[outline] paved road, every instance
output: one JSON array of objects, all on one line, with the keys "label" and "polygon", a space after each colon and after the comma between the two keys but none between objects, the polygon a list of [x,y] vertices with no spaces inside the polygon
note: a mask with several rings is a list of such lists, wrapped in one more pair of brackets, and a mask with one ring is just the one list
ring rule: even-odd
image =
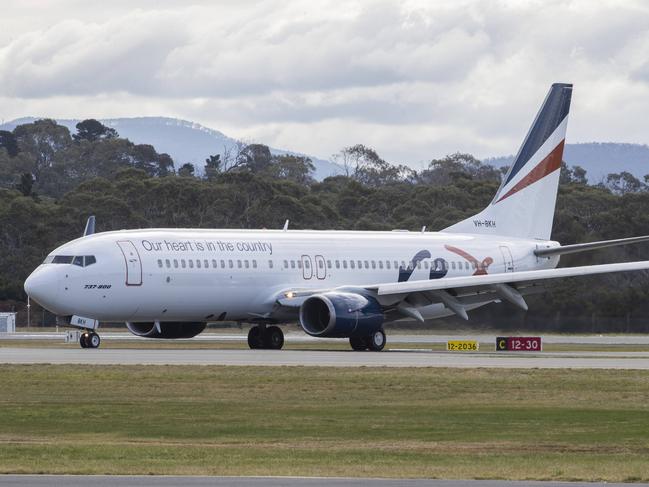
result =
[{"label": "paved road", "polygon": [[530,355],[523,353],[461,353],[418,351],[385,351],[380,353],[347,351],[271,350],[232,350],[196,349],[192,350],[168,349],[106,349],[54,348],[18,348],[6,347],[0,349],[0,363],[23,364],[128,364],[274,366],[403,367],[500,368],[575,368],[598,369],[636,369],[649,370],[649,352],[588,352],[542,353]]},{"label": "paved road", "polygon": [[297,487],[301,486],[312,487],[329,487],[333,486],[366,487],[494,487],[502,486],[511,487],[626,487],[630,485],[647,487],[649,484],[586,483],[580,482],[537,482],[525,481],[515,482],[478,480],[474,481],[426,480],[394,480],[346,478],[265,477],[204,477],[140,476],[76,476],[26,475],[22,476],[8,475],[0,477],[0,485],[11,487],[156,487],[186,486],[191,487],[223,486],[246,487]]},{"label": "paved road", "polygon": [[[620,345],[649,345],[649,334],[643,335],[633,335],[629,334],[619,335],[605,334],[607,335],[543,335],[543,343],[562,344]],[[496,334],[473,334],[466,332],[453,335],[449,334],[440,335],[436,334],[391,334],[388,328],[388,344],[408,343],[429,344],[443,344],[449,340],[465,338],[477,340],[483,343],[495,342]],[[0,333],[0,340],[50,340],[63,342],[66,332],[20,332],[11,334]],[[247,339],[246,333],[219,333],[207,332],[190,339],[176,340],[180,342],[238,342],[245,343]],[[315,338],[303,333],[291,331],[285,334],[285,341],[292,343],[310,343],[347,342],[347,339],[329,339]],[[99,329],[102,340],[117,340],[152,341],[152,340],[135,336],[127,332],[103,332]]]}]

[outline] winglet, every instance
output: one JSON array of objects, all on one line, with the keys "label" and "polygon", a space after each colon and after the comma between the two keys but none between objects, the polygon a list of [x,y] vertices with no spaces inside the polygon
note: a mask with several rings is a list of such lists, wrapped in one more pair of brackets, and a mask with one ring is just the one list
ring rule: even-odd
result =
[{"label": "winglet", "polygon": [[93,215],[88,218],[83,234],[83,236],[86,236],[91,235],[95,233],[95,216]]}]

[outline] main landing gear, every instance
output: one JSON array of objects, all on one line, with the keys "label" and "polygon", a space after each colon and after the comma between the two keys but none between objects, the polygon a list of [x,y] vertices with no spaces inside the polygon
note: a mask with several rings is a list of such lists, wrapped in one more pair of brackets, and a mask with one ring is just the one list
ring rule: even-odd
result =
[{"label": "main landing gear", "polygon": [[80,336],[80,340],[79,340],[81,348],[99,348],[101,341],[100,336],[96,332],[85,330]]},{"label": "main landing gear", "polygon": [[278,350],[282,348],[284,343],[284,335],[282,331],[279,327],[275,326],[256,325],[249,330],[248,337],[248,342],[250,349],[271,349]]},{"label": "main landing gear", "polygon": [[386,335],[382,329],[374,332],[367,336],[353,336],[349,338],[350,344],[353,350],[358,351],[370,350],[373,351],[380,351],[384,349],[386,342]]}]

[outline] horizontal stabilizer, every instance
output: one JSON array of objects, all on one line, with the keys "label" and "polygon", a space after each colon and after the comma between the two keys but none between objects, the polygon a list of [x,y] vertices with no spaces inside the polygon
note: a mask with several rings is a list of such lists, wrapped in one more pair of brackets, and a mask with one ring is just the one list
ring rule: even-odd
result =
[{"label": "horizontal stabilizer", "polygon": [[569,245],[535,250],[534,254],[539,257],[549,257],[559,255],[595,250],[608,247],[619,246],[649,241],[649,236],[638,236],[640,237],[635,237],[602,241]]}]

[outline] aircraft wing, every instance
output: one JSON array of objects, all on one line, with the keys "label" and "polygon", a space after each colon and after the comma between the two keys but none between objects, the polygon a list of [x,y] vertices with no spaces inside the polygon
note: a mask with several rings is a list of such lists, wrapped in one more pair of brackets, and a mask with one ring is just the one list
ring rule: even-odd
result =
[{"label": "aircraft wing", "polygon": [[649,261],[638,261],[636,262],[620,263],[538,270],[484,275],[446,278],[431,280],[423,280],[406,282],[378,284],[374,286],[365,286],[366,289],[376,291],[378,295],[385,295],[471,287],[479,287],[500,284],[521,283],[529,281],[537,281],[558,278],[581,276],[626,271],[644,270],[649,269]]},{"label": "aircraft wing", "polygon": [[461,318],[468,319],[466,306],[475,303],[498,299],[505,300],[524,310],[529,309],[522,295],[544,291],[539,282],[550,279],[591,275],[616,272],[644,270],[649,269],[649,261],[640,261],[636,262],[619,263],[552,269],[458,277],[395,283],[387,283],[364,287],[368,291],[376,293],[378,300],[385,304],[391,303],[396,314],[410,317],[422,322],[425,321],[417,309],[422,306],[441,302]]}]

